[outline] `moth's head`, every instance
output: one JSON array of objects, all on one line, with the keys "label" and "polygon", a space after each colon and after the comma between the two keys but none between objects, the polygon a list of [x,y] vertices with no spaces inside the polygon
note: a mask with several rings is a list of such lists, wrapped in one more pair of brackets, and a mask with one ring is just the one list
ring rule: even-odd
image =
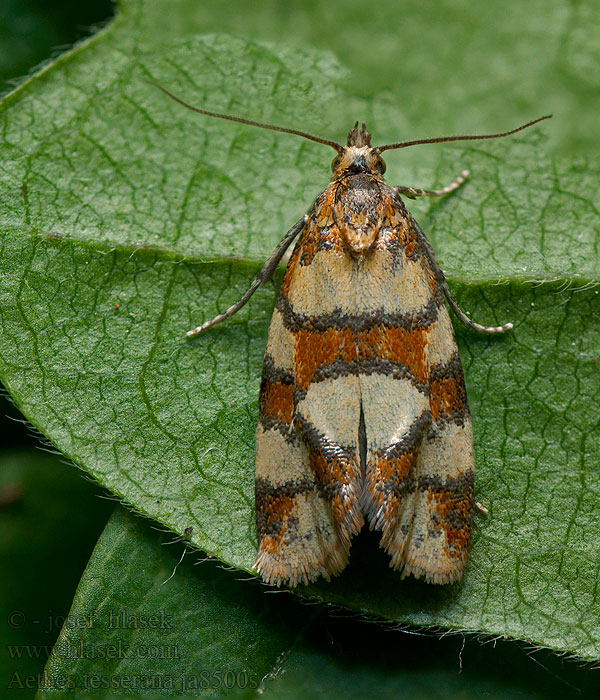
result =
[{"label": "moth's head", "polygon": [[357,121],[348,135],[347,145],[339,149],[338,154],[332,162],[333,180],[350,175],[363,173],[381,177],[385,171],[386,167],[385,163],[380,156],[378,149],[371,147],[371,136],[364,123],[359,130]]}]

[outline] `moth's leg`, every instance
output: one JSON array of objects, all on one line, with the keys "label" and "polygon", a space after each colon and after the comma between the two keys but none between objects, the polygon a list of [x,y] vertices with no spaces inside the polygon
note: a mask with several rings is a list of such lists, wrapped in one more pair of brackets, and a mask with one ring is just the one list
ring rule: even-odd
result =
[{"label": "moth's leg", "polygon": [[478,332],[489,334],[496,334],[504,332],[513,328],[513,324],[509,322],[503,325],[491,327],[480,324],[471,320],[460,308],[450,292],[444,275],[436,260],[432,249],[426,237],[413,217],[409,214],[412,225],[419,238],[423,248],[425,251],[440,287],[444,294],[449,305],[452,309],[459,320],[464,324]]},{"label": "moth's leg", "polygon": [[413,199],[419,196],[443,196],[455,190],[469,177],[469,170],[463,170],[457,178],[445,187],[435,190],[428,190],[402,186],[398,186],[393,188],[397,193]]},{"label": "moth's leg", "polygon": [[484,516],[488,516],[489,514],[489,510],[482,504],[475,500],[474,505],[475,509],[482,515]]},{"label": "moth's leg", "polygon": [[246,293],[242,297],[241,299],[221,314],[186,333],[188,338],[194,338],[205,330],[225,320],[233,315],[244,306],[255,292],[262,286],[270,280],[275,270],[281,259],[290,245],[296,237],[303,229],[308,219],[308,215],[304,215],[287,233],[270,256],[260,271],[255,277]]},{"label": "moth's leg", "polygon": [[[286,266],[288,264],[292,254],[293,250],[290,246],[285,252],[281,258],[280,262]],[[270,282],[275,292],[279,295],[281,288],[275,281],[271,276]]]}]

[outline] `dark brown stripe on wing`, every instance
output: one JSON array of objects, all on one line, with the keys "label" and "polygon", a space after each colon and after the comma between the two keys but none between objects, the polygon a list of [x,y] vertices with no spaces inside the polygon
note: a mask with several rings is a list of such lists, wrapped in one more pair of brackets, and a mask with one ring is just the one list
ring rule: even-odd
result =
[{"label": "dark brown stripe on wing", "polygon": [[458,496],[472,491],[474,483],[474,470],[468,469],[461,475],[443,478],[438,475],[421,475],[418,480],[418,490],[423,491],[429,490],[433,493],[449,493]]},{"label": "dark brown stripe on wing", "polygon": [[400,440],[392,445],[375,451],[369,460],[367,468],[367,489],[369,494],[368,517],[374,527],[380,528],[385,525],[391,513],[395,513],[399,505],[399,501],[407,494],[415,491],[417,487],[417,482],[415,470],[419,447],[431,423],[431,413],[427,411],[414,420],[410,427]]},{"label": "dark brown stripe on wing", "polygon": [[427,395],[429,391],[429,383],[425,381],[420,381],[405,364],[394,362],[376,357],[371,358],[365,358],[355,361],[346,362],[338,358],[331,364],[317,368],[312,377],[311,383],[318,382],[345,376],[367,375],[378,374],[397,379],[407,380],[422,393]]},{"label": "dark brown stripe on wing", "polygon": [[334,443],[314,427],[300,415],[296,414],[295,424],[309,449],[309,465],[318,486],[319,495],[329,503],[334,520],[340,528],[340,535],[356,534],[363,525],[363,517],[359,501],[361,486],[360,466],[356,450]]},{"label": "dark brown stripe on wing", "polygon": [[259,540],[264,536],[271,536],[276,537],[282,534],[283,529],[295,524],[289,521],[297,520],[290,517],[298,495],[316,490],[316,484],[303,479],[286,481],[276,486],[262,476],[255,480],[256,523]]},{"label": "dark brown stripe on wing", "polygon": [[255,497],[257,509],[263,510],[265,505],[281,497],[292,498],[299,494],[314,491],[318,488],[315,482],[304,479],[289,480],[279,484],[274,484],[265,477],[258,477],[255,481]]},{"label": "dark brown stripe on wing", "polygon": [[450,423],[462,426],[469,415],[469,411],[466,394],[462,366],[458,352],[454,352],[447,362],[439,363],[433,366],[430,373],[430,403],[434,421],[441,427]]},{"label": "dark brown stripe on wing", "polygon": [[358,332],[367,331],[377,326],[384,326],[398,328],[409,331],[418,330],[425,330],[436,322],[438,314],[439,301],[432,297],[421,309],[413,311],[390,313],[381,308],[357,314],[348,314],[338,307],[331,313],[313,316],[295,312],[286,296],[280,293],[276,305],[277,309],[282,313],[285,327],[295,334],[300,331],[325,332],[332,329],[347,330]]},{"label": "dark brown stripe on wing", "polygon": [[437,363],[432,366],[430,372],[430,382],[439,381],[449,378],[462,378],[463,374],[459,353],[455,350],[446,361]]},{"label": "dark brown stripe on wing", "polygon": [[297,444],[298,440],[296,432],[292,430],[289,422],[280,420],[273,416],[259,411],[259,425],[266,431],[275,430],[279,432],[286,441],[292,444]]},{"label": "dark brown stripe on wing", "polygon": [[314,428],[310,422],[305,419],[300,415],[295,415],[295,424],[300,431],[308,447],[315,452],[321,453],[326,461],[337,460],[344,462],[350,462],[355,454],[353,450],[338,444],[332,441],[323,433]]},{"label": "dark brown stripe on wing", "polygon": [[294,379],[292,371],[276,366],[271,356],[267,353],[264,358],[259,403],[259,422],[265,430],[277,430],[287,438],[290,434],[290,430],[294,409]]},{"label": "dark brown stripe on wing", "polygon": [[460,476],[443,478],[437,475],[421,475],[417,477],[414,471],[415,460],[422,442],[426,436],[432,421],[432,413],[426,411],[415,420],[399,441],[388,447],[375,451],[369,461],[368,472],[369,489],[386,498],[405,496],[416,491],[448,492],[459,494],[472,490],[474,475],[470,469]]},{"label": "dark brown stripe on wing", "polygon": [[395,443],[383,449],[377,450],[376,456],[387,460],[401,458],[405,453],[416,451],[432,421],[432,414],[428,411],[424,411],[422,415],[415,419],[401,439]]},{"label": "dark brown stripe on wing", "polygon": [[[453,527],[459,526],[464,518],[456,516],[471,510],[474,476],[473,471],[469,469],[463,475],[450,477],[443,479],[438,476],[421,475],[417,479],[412,473],[416,456],[412,453],[408,452],[399,459],[390,460],[388,469],[382,469],[380,465],[381,472],[393,475],[377,489],[377,496],[379,501],[387,505],[417,491],[424,492],[429,491],[433,500],[435,500],[438,517]],[[397,468],[401,478],[395,478],[393,468]],[[453,504],[464,504],[459,506]]]},{"label": "dark brown stripe on wing", "polygon": [[474,474],[472,470],[468,468],[462,475],[442,479],[438,476],[423,476],[419,478],[419,491],[430,493],[430,511],[432,515],[432,526],[429,531],[431,535],[437,528],[446,534],[446,549],[447,555],[464,560],[470,539],[473,504],[473,494]]},{"label": "dark brown stripe on wing", "polygon": [[269,353],[266,353],[263,361],[263,370],[262,379],[271,383],[278,382],[285,384],[294,384],[294,379],[293,372],[275,365],[273,358]]}]

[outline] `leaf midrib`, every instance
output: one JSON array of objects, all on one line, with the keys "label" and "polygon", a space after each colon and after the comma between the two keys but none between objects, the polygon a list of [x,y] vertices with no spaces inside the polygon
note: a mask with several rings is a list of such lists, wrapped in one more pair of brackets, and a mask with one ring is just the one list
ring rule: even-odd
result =
[{"label": "leaf midrib", "polygon": [[[25,233],[31,239],[38,239],[56,247],[64,245],[75,245],[87,250],[101,254],[110,253],[127,258],[134,256],[151,258],[153,262],[182,263],[193,265],[209,265],[213,267],[236,266],[240,269],[247,268],[249,273],[258,272],[272,251],[266,251],[264,258],[215,255],[208,258],[152,244],[126,244],[107,241],[91,241],[75,236],[67,236],[50,235],[34,229],[26,230],[14,227],[4,230],[4,236],[14,234],[21,238]],[[531,271],[524,272],[514,271],[500,275],[463,273],[448,268],[442,264],[444,274],[449,283],[456,283],[475,287],[479,286],[505,284],[527,284],[564,283],[577,289],[598,284],[599,280],[593,277],[584,275],[567,275],[563,273],[556,273],[546,270],[537,274]],[[438,259],[443,261],[443,257],[437,253]],[[280,269],[284,269],[285,265],[280,265]]]}]

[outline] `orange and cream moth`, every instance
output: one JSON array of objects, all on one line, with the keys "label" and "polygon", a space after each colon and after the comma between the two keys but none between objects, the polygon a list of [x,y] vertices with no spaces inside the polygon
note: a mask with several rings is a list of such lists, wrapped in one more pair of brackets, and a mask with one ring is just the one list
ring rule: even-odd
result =
[{"label": "orange and cream moth", "polygon": [[513,326],[486,327],[473,322],[458,308],[425,236],[399,196],[444,195],[458,188],[468,174],[464,172],[449,187],[431,191],[387,185],[382,151],[426,143],[503,137],[529,127],[547,116],[501,134],[425,139],[373,147],[365,125],[351,129],[345,146],[298,131],[194,108],[157,85],[172,98],[199,113],[297,135],[335,148],[331,182],[306,214],[290,229],[240,301],[223,313],[188,333],[191,338],[234,314],[271,276],[292,241],[299,236],[288,264],[271,322],[263,369],[256,440],[255,502],[258,551],[255,568],[267,583],[295,586],[340,573],[347,564],[352,539],[368,521],[370,528],[381,532],[380,546],[391,556],[391,567],[438,585],[460,580],[467,556],[471,531],[474,473],[473,436],[461,364],[445,300],[463,323],[482,333],[501,333]]}]

